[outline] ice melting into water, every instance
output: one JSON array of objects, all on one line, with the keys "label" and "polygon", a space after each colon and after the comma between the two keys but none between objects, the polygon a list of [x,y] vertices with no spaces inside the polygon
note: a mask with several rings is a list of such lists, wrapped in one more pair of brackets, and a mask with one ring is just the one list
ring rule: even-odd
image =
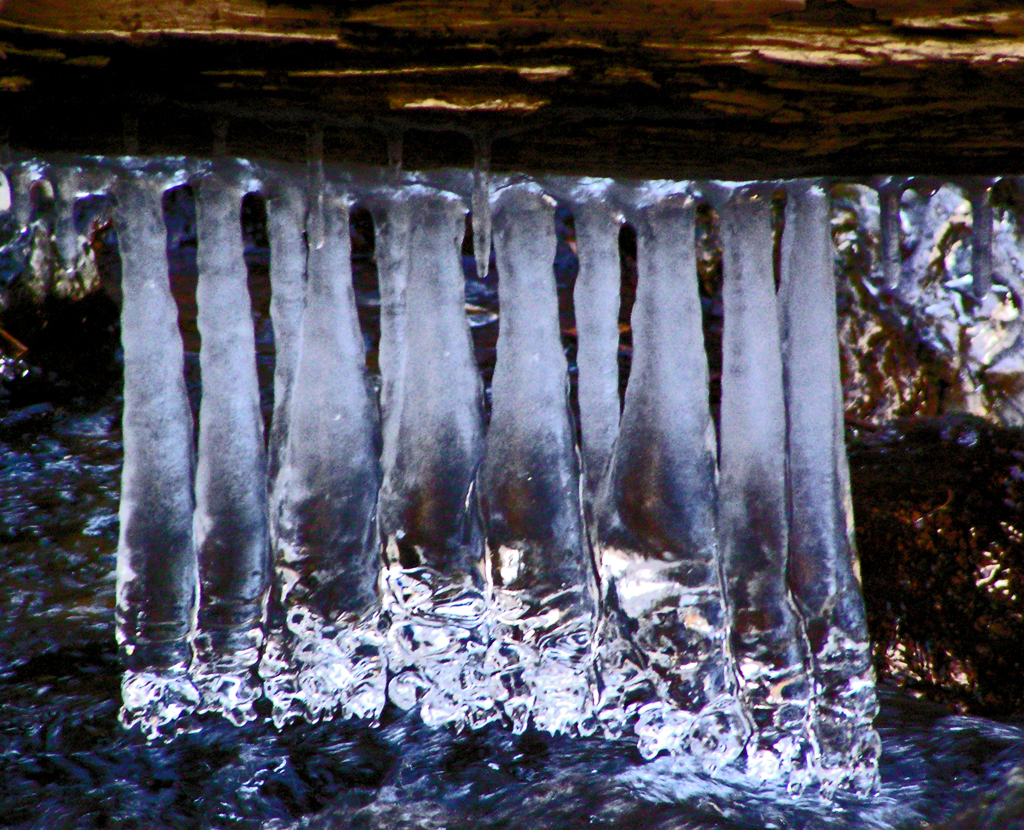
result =
[{"label": "ice melting into water", "polygon": [[[216,711],[239,723],[255,717],[255,700],[266,697],[275,723],[349,715],[377,722],[388,700],[434,726],[477,728],[489,723],[582,735],[634,735],[645,758],[668,753],[713,775],[743,776],[797,789],[870,791],[878,762],[873,678],[853,544],[842,420],[827,194],[814,182],[789,183],[781,250],[780,291],[774,285],[770,184],[708,186],[722,221],[725,317],[720,442],[712,422],[695,249],[695,185],[683,183],[548,182],[574,209],[580,269],[576,290],[581,441],[576,438],[556,294],[554,202],[538,184],[477,173],[409,174],[394,168],[364,182],[325,168],[314,139],[310,169],[181,162],[173,175],[130,161],[113,191],[124,276],[125,455],[118,568],[118,638],[125,660],[123,721],[158,736],[191,710]],[[197,186],[200,357],[202,373],[198,467],[194,469],[191,419],[182,372],[182,350],[168,278],[160,195],[171,181]],[[276,355],[273,422],[264,452],[240,220],[241,197],[255,189],[267,196]],[[466,314],[461,252],[467,200],[473,207],[477,264],[489,258],[491,216],[499,284],[500,318],[489,427]],[[353,195],[364,197],[374,216],[381,297],[380,393],[369,380],[352,279],[349,208]],[[636,228],[638,281],[632,316],[632,361],[620,418],[618,393],[619,226],[624,214]],[[12,172],[13,202],[39,171]],[[86,187],[84,166],[67,195]]]}]

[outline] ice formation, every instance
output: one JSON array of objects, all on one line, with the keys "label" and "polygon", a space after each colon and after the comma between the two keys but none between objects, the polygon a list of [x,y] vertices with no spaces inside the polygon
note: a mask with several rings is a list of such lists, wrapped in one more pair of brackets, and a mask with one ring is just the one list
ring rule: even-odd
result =
[{"label": "ice formation", "polygon": [[582,516],[578,461],[568,396],[567,366],[560,338],[553,268],[555,249],[554,202],[534,184],[514,184],[499,191],[494,198],[494,235],[501,313],[497,360],[492,385],[492,412],[480,478],[487,539],[487,570],[496,628],[492,649],[499,703],[516,730],[523,730],[530,719],[540,730],[591,734],[598,728],[594,711],[593,638],[597,620],[596,583]]},{"label": "ice formation", "polygon": [[176,306],[170,291],[162,197],[166,181],[158,177],[127,175],[115,187],[115,218],[122,263],[122,302],[121,325],[124,360],[123,463],[117,567],[116,634],[126,669],[122,681],[122,721],[128,726],[137,723],[150,735],[159,734],[199,703],[199,695],[188,675],[189,639],[197,604],[198,570],[193,534],[193,424],[185,387],[182,343],[178,328]]},{"label": "ice formation", "polygon": [[873,787],[881,745],[871,725],[877,710],[870,645],[853,536],[852,504],[844,437],[843,404],[838,347],[832,241],[829,230],[829,198],[820,182],[802,182],[789,187],[782,238],[779,301],[786,410],[789,510],[788,570],[789,582],[809,648],[814,686],[810,721],[814,747],[813,768],[823,787],[849,786],[862,790]]},{"label": "ice formation", "polygon": [[[81,194],[111,189],[123,269],[124,465],[118,569],[117,633],[125,664],[122,720],[159,736],[190,710],[217,711],[239,723],[255,716],[257,698],[266,697],[275,723],[346,715],[377,721],[388,700],[436,726],[473,729],[489,722],[581,735],[634,733],[642,754],[692,755],[712,774],[724,769],[794,788],[871,790],[877,771],[876,703],[852,531],[839,380],[828,192],[821,183],[641,183],[490,176],[483,158],[477,170],[415,175],[399,169],[358,174],[325,167],[315,135],[308,166],[255,165],[235,160],[83,160],[60,170],[29,159],[7,168],[12,216],[31,221],[33,188],[54,187],[63,217],[52,230],[67,261],[80,243],[65,227],[68,209]],[[186,182],[196,188],[202,390],[196,463],[176,309],[170,290],[161,199],[166,187]],[[267,199],[275,357],[273,424],[264,443],[240,220],[242,197],[257,190]],[[695,250],[695,201],[708,197],[721,218],[725,318],[720,431],[712,421]],[[493,235],[501,316],[488,427],[467,318],[461,252],[467,207],[471,208],[478,270],[484,272]],[[380,388],[368,376],[352,281],[349,208],[355,198],[370,206],[375,226],[381,297]],[[573,418],[555,286],[555,204],[550,193],[572,207],[580,269],[576,285],[580,434]],[[619,415],[619,229],[624,216],[636,229],[638,281],[632,319],[633,360]],[[883,263],[890,285],[899,283],[899,180],[879,180]],[[987,179],[973,189],[976,287],[985,280]],[[785,187],[779,275],[773,265],[772,197]]]},{"label": "ice formation", "polygon": [[465,307],[465,288],[460,259],[466,208],[456,195],[414,185],[396,192],[387,202],[378,238],[383,325],[380,350],[383,388],[383,476],[379,508],[385,555],[384,606],[389,623],[389,698],[404,710],[416,706],[426,724],[480,725],[500,717],[487,681],[488,622],[480,566],[483,540],[474,478],[483,452],[482,388],[473,353]]},{"label": "ice formation", "polygon": [[[750,732],[737,698],[737,682],[727,645],[728,624],[721,586],[716,528],[716,438],[709,407],[707,358],[705,354],[695,252],[695,206],[692,197],[680,195],[639,204],[636,210],[638,285],[632,316],[633,357],[617,441],[594,507],[593,532],[605,606],[605,625],[620,616],[638,653],[648,662],[660,695],[642,704],[637,725],[641,752],[652,757],[664,749],[691,752],[712,769],[737,759]],[[616,666],[605,658],[604,684],[610,689],[635,683],[642,669],[627,658]]]},{"label": "ice formation", "polygon": [[810,767],[810,712],[813,689],[797,612],[787,586],[788,523],[786,477],[786,421],[778,315],[774,280],[770,185],[724,187],[719,193],[723,243],[723,287],[724,323],[722,353],[721,444],[718,527],[727,599],[732,615],[731,643],[740,678],[741,698],[756,730],[746,747],[746,771],[754,777],[788,779],[794,787],[803,786],[803,772]]},{"label": "ice formation", "polygon": [[365,349],[357,318],[351,272],[348,202],[345,195],[328,188],[317,200],[309,224],[320,229],[322,244],[316,248],[310,233],[307,282],[288,406],[287,441],[281,453],[273,507],[275,533],[274,552],[278,589],[272,603],[272,626],[259,671],[278,724],[301,715],[314,720],[337,713],[377,719],[383,707],[385,678],[376,584],[378,573],[377,495],[380,484],[376,406],[370,397],[365,372]]},{"label": "ice formation", "polygon": [[620,285],[619,237],[621,218],[613,207],[600,199],[586,198],[586,193],[575,209],[575,225],[579,270],[574,290],[574,304],[578,337],[577,363],[579,374],[578,388],[585,503],[589,506],[596,495],[610,459],[618,431],[620,414],[618,366]]},{"label": "ice formation", "polygon": [[245,190],[240,182],[212,173],[198,181],[196,203],[198,285],[196,290],[202,387],[195,486],[194,536],[199,568],[201,600],[194,643],[195,656],[193,675],[203,697],[201,710],[224,713],[239,723],[256,717],[251,706],[258,694],[252,670],[262,647],[265,598],[270,583],[266,464],[255,359],[255,342],[242,240],[241,205]]}]

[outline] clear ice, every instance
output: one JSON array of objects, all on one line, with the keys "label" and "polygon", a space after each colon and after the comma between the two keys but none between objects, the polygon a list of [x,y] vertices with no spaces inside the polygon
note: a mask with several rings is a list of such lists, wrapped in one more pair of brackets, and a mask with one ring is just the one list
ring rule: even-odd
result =
[{"label": "clear ice", "polygon": [[474,137],[475,160],[471,200],[471,217],[473,236],[473,246],[478,278],[483,279],[488,275],[492,243],[491,184],[490,173],[490,138],[482,134]]},{"label": "clear ice", "polygon": [[993,209],[991,198],[992,180],[981,179],[969,182],[965,188],[970,199],[972,215],[971,252],[973,287],[975,296],[980,299],[984,298],[992,286]]},{"label": "clear ice", "polygon": [[[638,285],[631,319],[633,355],[621,422],[612,458],[594,508],[593,531],[607,627],[618,620],[647,663],[658,693],[640,701],[639,720],[635,725],[643,755],[653,757],[663,750],[691,753],[712,770],[737,759],[751,730],[737,699],[737,682],[727,643],[728,623],[722,595],[716,528],[716,438],[709,407],[708,372],[696,271],[694,201],[689,196],[670,196],[636,210]],[[602,679],[607,694],[621,688],[624,699],[643,693],[635,686],[645,667],[626,657],[613,663],[602,641]],[[626,710],[625,701],[613,700],[615,710]]]},{"label": "clear ice", "polygon": [[490,659],[495,667],[496,699],[516,731],[524,730],[530,721],[542,731],[590,734],[596,731],[593,639],[597,620],[596,581],[582,520],[578,461],[568,396],[567,366],[561,343],[553,267],[555,251],[554,204],[535,184],[515,184],[498,191],[493,201],[494,242],[499,280],[500,325],[492,390],[492,412],[480,476],[483,508],[487,526],[487,573],[495,623]]},{"label": "clear ice", "polygon": [[618,351],[619,347],[620,264],[619,241],[621,218],[612,207],[600,200],[590,199],[579,202],[574,212],[579,270],[574,289],[574,305],[578,338],[577,360],[582,464],[584,480],[584,499],[588,509],[597,493],[607,468],[618,432],[620,412]]},{"label": "clear ice", "polygon": [[384,610],[388,620],[389,698],[402,709],[417,707],[424,723],[480,726],[500,717],[486,677],[490,631],[480,568],[484,543],[474,480],[483,452],[482,386],[475,362],[465,306],[465,282],[460,260],[466,209],[458,196],[413,185],[397,192],[388,199],[377,236],[383,322],[380,352],[383,388],[383,478],[379,503],[380,525],[385,549]]},{"label": "clear ice", "polygon": [[880,256],[884,282],[889,289],[896,289],[900,284],[902,277],[901,227],[900,206],[903,187],[902,182],[892,179],[884,179],[878,186],[880,237]]},{"label": "clear ice", "polygon": [[820,183],[804,181],[789,186],[782,241],[779,300],[786,405],[789,494],[789,583],[809,646],[814,685],[810,723],[814,745],[814,771],[823,788],[847,787],[860,792],[870,791],[876,783],[880,741],[871,724],[877,712],[871,653],[854,539],[848,464],[845,448],[829,197]]},{"label": "clear ice", "polygon": [[[580,735],[636,733],[641,754],[690,756],[709,773],[748,777],[797,790],[869,792],[876,785],[879,743],[871,724],[877,708],[855,547],[842,416],[828,194],[818,181],[788,182],[776,296],[771,211],[775,185],[716,183],[706,188],[722,219],[724,316],[721,427],[715,440],[696,266],[694,185],[550,179],[550,188],[572,200],[580,267],[574,297],[578,339],[580,445],[573,420],[555,284],[555,204],[538,184],[489,175],[482,137],[476,172],[412,175],[393,168],[365,180],[325,170],[316,133],[307,170],[226,161],[160,165],[129,159],[49,165],[33,160],[8,167],[10,210],[66,265],[85,248],[73,225],[75,200],[111,186],[123,268],[124,462],[117,578],[117,638],[124,660],[122,721],[155,737],[173,732],[189,711],[219,711],[239,724],[256,716],[255,700],[265,694],[275,723],[348,715],[378,721],[387,699],[431,725],[473,729],[491,722]],[[196,184],[202,395],[196,465],[175,302],[170,292],[161,194],[186,179]],[[265,452],[240,217],[242,197],[251,189],[267,197],[275,355],[273,420]],[[482,385],[470,337],[461,253],[469,199],[478,267],[489,259],[491,221],[501,309],[490,422],[485,435]],[[381,301],[380,390],[368,376],[352,281],[349,206],[355,192],[374,210]],[[621,416],[618,397],[619,231],[624,212],[636,229],[638,282],[631,322],[633,353]],[[899,276],[899,179],[879,180],[884,270],[894,285]],[[975,287],[984,283],[989,180],[973,180]],[[33,218],[35,189],[55,202],[55,218]]]},{"label": "clear ice", "polygon": [[806,664],[806,649],[786,580],[788,543],[786,472],[786,426],[778,314],[775,295],[770,185],[725,188],[720,207],[723,251],[723,290],[724,322],[722,356],[721,441],[718,526],[727,600],[731,613],[731,643],[740,678],[742,703],[754,721],[755,733],[747,744],[744,762],[747,774],[757,779],[784,781],[797,790],[805,784],[811,753],[809,723],[812,687]]},{"label": "clear ice", "polygon": [[201,597],[194,645],[193,678],[203,697],[201,711],[220,712],[239,724],[257,717],[251,706],[260,693],[253,669],[263,643],[263,619],[270,574],[265,452],[255,357],[255,339],[243,252],[241,205],[245,190],[226,173],[208,173],[197,181],[196,207],[198,284],[196,289],[202,390],[195,489],[194,535],[199,567]]},{"label": "clear ice", "polygon": [[[274,343],[274,362],[273,412],[268,443],[267,474],[271,505],[275,504],[284,496],[279,485],[280,458],[287,444],[288,414],[297,361],[298,339],[305,294],[307,253],[304,232],[306,209],[306,193],[285,174],[278,173],[265,185],[268,239],[270,244],[271,314]],[[272,539],[276,539],[276,527],[272,521],[270,530]],[[277,514],[271,509],[272,519]]]},{"label": "clear ice", "polygon": [[322,245],[309,244],[307,284],[288,410],[287,442],[281,455],[274,506],[276,593],[271,602],[271,627],[259,672],[277,724],[302,716],[313,721],[336,714],[376,720],[384,706],[386,680],[378,598],[379,544],[376,509],[379,477],[377,413],[368,389],[365,366],[365,348],[357,317],[351,270],[348,198],[329,187],[317,200],[309,224],[322,230]]},{"label": "clear ice", "polygon": [[164,182],[156,177],[125,175],[114,188],[116,226],[122,266],[121,332],[124,360],[123,459],[117,568],[116,634],[124,665],[121,720],[126,726],[138,725],[151,737],[169,732],[179,716],[195,709],[200,696],[188,676],[189,640],[197,603],[198,573],[193,533],[193,424],[185,387],[182,342],[178,330],[176,305],[170,291],[162,201]]}]

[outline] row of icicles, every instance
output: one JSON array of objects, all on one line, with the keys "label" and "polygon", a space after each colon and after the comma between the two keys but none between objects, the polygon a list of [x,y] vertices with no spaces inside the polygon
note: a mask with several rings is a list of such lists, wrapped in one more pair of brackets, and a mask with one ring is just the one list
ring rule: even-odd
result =
[{"label": "row of icicles", "polygon": [[[690,757],[715,775],[729,770],[798,789],[870,791],[876,785],[879,742],[871,724],[877,707],[852,531],[842,416],[828,196],[822,183],[619,183],[608,180],[493,178],[485,173],[380,174],[202,162],[91,159],[53,167],[33,160],[10,169],[0,195],[20,218],[40,180],[55,183],[58,247],[76,198],[98,191],[112,196],[122,266],[124,373],[124,456],[117,575],[117,636],[125,660],[123,721],[154,736],[172,731],[188,711],[218,712],[239,723],[252,719],[260,696],[269,701],[275,723],[342,715],[377,721],[387,700],[435,725],[477,728],[492,722],[582,735],[635,733],[642,754]],[[182,345],[169,284],[162,193],[188,180],[195,187],[202,398],[196,440],[184,383]],[[274,408],[269,440],[264,441],[240,218],[242,197],[254,190],[266,197],[275,349]],[[500,326],[489,426],[484,430],[482,386],[471,345],[460,256],[467,196],[471,200],[477,262],[488,262],[492,237],[499,280]],[[711,420],[694,239],[696,199],[710,199],[721,219],[724,317],[720,435]],[[356,195],[375,216],[381,307],[380,394],[368,384],[352,285],[348,210]],[[579,262],[575,299],[578,340],[580,447],[569,403],[553,271],[555,195],[574,210]],[[632,315],[633,363],[622,407],[618,393],[619,229],[625,218],[636,228],[638,284]],[[770,198],[781,187],[787,193],[777,294]],[[891,179],[880,189],[884,249],[891,243]]]}]

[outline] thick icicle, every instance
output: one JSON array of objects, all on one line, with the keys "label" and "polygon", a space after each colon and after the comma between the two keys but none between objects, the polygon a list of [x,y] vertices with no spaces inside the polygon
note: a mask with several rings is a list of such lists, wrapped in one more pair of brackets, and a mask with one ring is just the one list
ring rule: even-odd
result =
[{"label": "thick icicle", "polygon": [[485,134],[474,135],[475,160],[473,174],[473,187],[471,197],[471,215],[473,235],[473,246],[478,278],[483,279],[488,275],[492,241],[492,219],[490,197],[490,137]]},{"label": "thick icicle", "polygon": [[322,197],[323,245],[309,249],[307,288],[289,407],[287,444],[280,464],[280,500],[275,504],[278,539],[275,554],[280,607],[285,617],[285,630],[271,633],[260,669],[277,724],[301,715],[315,720],[335,712],[375,720],[383,709],[385,694],[383,640],[378,628],[379,605],[375,588],[379,570],[379,540],[375,510],[379,485],[378,436],[375,406],[368,393],[365,372],[365,349],[357,318],[352,279],[347,199],[328,190]]},{"label": "thick icicle", "polygon": [[19,228],[27,228],[32,219],[33,206],[33,189],[38,183],[45,181],[42,170],[37,163],[30,162],[17,165],[11,170],[9,175],[11,190],[11,209],[13,218]]},{"label": "thick icicle", "polygon": [[74,222],[74,213],[75,203],[79,195],[79,179],[82,172],[77,168],[65,168],[54,171],[55,210],[53,234],[56,247],[63,270],[70,272],[74,272],[82,248]]},{"label": "thick icicle", "polygon": [[596,583],[582,523],[577,455],[569,408],[565,357],[560,339],[553,267],[556,245],[552,202],[534,185],[514,185],[499,192],[494,200],[495,246],[499,276],[500,328],[492,389],[493,407],[480,479],[487,527],[488,571],[497,625],[491,656],[498,670],[500,703],[517,731],[525,728],[530,717],[539,730],[590,733],[598,727],[593,712],[593,642],[596,619]]},{"label": "thick icicle", "polygon": [[12,204],[12,193],[10,183],[8,177],[4,171],[0,169],[0,213],[5,213],[11,210]]},{"label": "thick icicle", "polygon": [[620,275],[619,244],[620,218],[602,201],[590,200],[579,203],[574,212],[579,270],[574,289],[574,304],[578,337],[577,362],[579,374],[578,392],[581,427],[585,503],[591,503],[606,472],[618,430],[620,413],[618,352],[619,342],[618,320],[620,297]]},{"label": "thick icicle", "polygon": [[747,772],[757,778],[787,780],[792,787],[802,787],[808,752],[808,719],[811,691],[797,618],[787,587],[786,429],[778,317],[774,287],[769,187],[746,186],[728,190],[720,210],[723,241],[723,365],[721,411],[721,481],[719,495],[719,536],[728,603],[733,616],[732,645],[742,685],[741,695],[759,733],[747,744]]},{"label": "thick icicle", "polygon": [[[272,516],[278,515],[273,507],[283,496],[277,483],[281,457],[287,442],[289,404],[297,360],[298,338],[304,300],[306,276],[306,246],[304,235],[306,200],[302,189],[282,174],[267,192],[267,228],[270,247],[270,274],[272,293],[270,307],[274,341],[274,405],[268,445],[268,475]],[[276,546],[277,528],[271,523],[272,545]]]},{"label": "thick icicle", "polygon": [[880,254],[884,283],[890,289],[897,289],[902,278],[901,230],[900,206],[904,183],[895,179],[884,179],[877,188],[879,202],[880,242]]},{"label": "thick icicle", "polygon": [[[652,701],[642,709],[637,727],[641,752],[651,758],[662,750],[691,752],[712,769],[738,758],[751,731],[737,699],[737,683],[727,644],[728,625],[723,601],[716,538],[716,440],[708,400],[708,377],[695,256],[695,208],[691,197],[674,196],[640,209],[636,218],[639,281],[632,315],[633,355],[622,420],[609,472],[595,509],[596,553],[607,613],[624,617],[632,640],[650,662],[668,707]],[[619,685],[613,671],[602,678],[610,689]]]},{"label": "thick icicle", "polygon": [[966,189],[969,196],[972,210],[972,259],[973,293],[979,299],[983,298],[991,288],[992,280],[993,209],[991,199],[992,180],[987,179],[970,181]]},{"label": "thick icicle", "polygon": [[252,670],[263,641],[262,625],[269,578],[269,553],[266,463],[256,370],[254,333],[243,250],[241,219],[242,187],[212,172],[199,180],[196,199],[198,328],[201,339],[200,361],[202,385],[196,479],[195,535],[201,586],[193,675],[203,696],[202,710],[221,713],[238,724],[256,718],[251,705],[259,693]]},{"label": "thick icicle", "polygon": [[120,533],[117,560],[116,636],[124,661],[122,722],[127,725],[139,724],[150,737],[164,732],[181,714],[193,709],[200,699],[187,674],[190,651],[188,640],[196,607],[197,562],[192,529],[193,505],[193,458],[192,419],[184,383],[182,343],[177,324],[177,309],[170,291],[162,201],[163,184],[157,180],[132,177],[117,183],[115,217],[122,267],[121,334],[124,360],[123,463],[120,509]]},{"label": "thick icicle", "polygon": [[474,480],[482,453],[482,392],[465,312],[465,288],[460,256],[466,209],[458,197],[416,186],[403,189],[390,200],[378,237],[381,282],[391,315],[401,317],[402,325],[382,328],[383,379],[388,390],[383,416],[383,476],[379,512],[387,560],[385,608],[389,618],[389,697],[406,710],[417,705],[425,724],[480,725],[500,717],[488,688],[485,661],[489,638],[480,570],[483,544]]},{"label": "thick icicle", "polygon": [[780,299],[786,400],[789,490],[789,581],[810,647],[815,683],[812,724],[816,747],[817,772],[826,790],[842,785],[869,792],[876,782],[880,742],[871,724],[877,709],[868,633],[854,541],[849,476],[844,437],[843,398],[840,378],[834,272],[828,195],[818,182],[801,182],[789,187],[782,246]]}]

